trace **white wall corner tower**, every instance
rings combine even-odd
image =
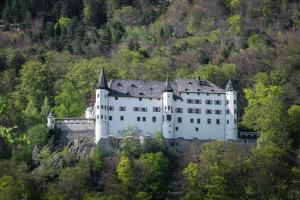
[[[174,92],[169,81],[167,78],[165,85],[163,89],[163,115],[162,130],[162,134],[164,138],[169,139],[173,139],[174,137],[174,116],[173,109],[174,111],[173,104],[173,94]]]
[[[103,67],[102,69],[96,89],[96,100],[94,108],[95,109],[94,114],[95,112],[95,144],[96,142],[97,144],[100,139],[100,138],[108,136],[109,129],[108,123],[109,119],[108,112],[108,97],[109,89],[107,85],[107,81],[105,75]]]
[[[237,119],[237,94],[233,87],[233,85],[231,80],[230,78],[226,86],[225,90],[226,96],[225,94],[226,106],[226,111],[225,115],[226,120],[225,125],[225,139],[228,140],[237,140],[238,138]]]
[[[47,120],[47,125],[48,129],[53,130],[55,127],[55,119],[51,111],[48,115]]]

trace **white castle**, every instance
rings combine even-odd
[[[225,90],[218,87],[209,81],[197,79],[193,80],[187,79],[178,79],[172,82],[167,81],[117,80],[111,80],[107,82],[104,70],[102,69],[96,89],[96,97],[94,107],[87,108],[85,121],[87,119],[89,124],[93,124],[95,142],[97,143],[101,138],[106,138],[110,136],[117,137],[123,137],[126,129],[130,127],[134,128],[144,135],[153,137],[156,132],[161,132],[165,139],[176,139],[180,138],[185,139],[214,140],[238,140],[237,117],[237,95],[230,79],[226,86]],[[47,126],[52,130],[55,126],[55,120],[53,116],[49,114]]]

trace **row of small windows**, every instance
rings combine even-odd
[[[202,119],[198,118],[195,120],[194,118],[190,118],[190,123],[192,123],[197,122],[195,123],[200,124]],[[138,116],[137,119],[137,121],[146,121],[146,117],[142,117]],[[167,121],[171,121],[172,120],[172,116],[171,115],[167,115]],[[178,117],[177,120],[178,123],[182,123],[182,118],[180,117]],[[211,118],[207,119],[207,124],[211,124],[212,122]],[[152,118],[152,122],[156,122],[156,118],[154,115]],[[220,119],[216,119],[216,124],[220,125]],[[124,116],[120,116],[120,120],[122,121],[124,120]],[[101,115],[101,119],[105,118],[106,120],[106,116],[105,114],[103,118],[103,115]],[[113,120],[113,117],[111,116],[109,116],[109,120]],[[236,119],[234,119],[234,123],[236,124],[237,123]],[[226,120],[226,123],[229,124],[229,120]],[[97,115],[97,119],[99,119],[99,115]]]
[[[187,108],[187,113],[190,113],[201,114],[201,109],[199,108]],[[147,112],[147,107],[133,107],[133,111],[136,111]],[[183,108],[175,108],[175,112],[178,113],[183,113]],[[160,112],[161,110],[161,108],[159,107],[153,107],[153,112]],[[119,106],[119,111],[126,111],[126,107],[124,106]],[[213,114],[213,110],[211,109],[206,109],[206,114]],[[219,115],[222,114],[222,110],[215,110],[214,113]],[[165,106],[165,110],[173,110],[172,107],[173,106]],[[114,111],[114,106],[108,106],[107,110]],[[230,114],[230,110],[228,108],[226,111],[226,114]],[[106,106],[101,105],[101,109],[106,109]],[[237,112],[235,108],[234,110],[234,114],[238,113]],[[98,105],[97,108],[99,107]]]
[[[187,99],[187,103],[190,104],[201,104],[202,100],[200,99]],[[205,100],[205,104],[211,105],[213,104],[213,100]],[[214,103],[216,105],[221,105],[221,100],[215,100]],[[226,100],[226,104],[229,104],[229,100]],[[143,98],[139,98],[139,101],[142,101]],[[234,100],[234,104],[238,103],[236,102],[238,101]],[[118,100],[118,97],[115,97],[115,100]],[[156,99],[159,101],[160,101],[160,98]],[[152,98],[149,98],[149,100],[152,100]],[[99,93],[98,96],[99,98]],[[106,99],[106,94],[105,97]],[[182,99],[181,101],[183,101]],[[176,102],[176,99],[175,100]]]
[[[187,99],[187,103],[190,104],[201,104],[202,102],[202,100],[200,99]],[[205,104],[210,105],[214,104],[213,103],[213,100],[205,100]],[[214,103],[216,105],[221,105],[221,100],[215,100]]]

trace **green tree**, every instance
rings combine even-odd
[[[156,153],[148,153],[141,155],[137,162],[141,170],[139,177],[139,180],[146,186],[147,190],[151,195],[153,199],[163,199],[167,188],[167,179],[169,175],[168,172],[168,166],[169,160],[165,157],[164,156],[162,152],[158,152]]]
[[[259,74],[256,78],[256,84],[254,89],[244,89],[245,95],[248,102],[242,121],[242,125],[250,129],[253,129],[261,134],[258,140],[259,147],[269,143],[273,143],[283,148],[287,149],[289,145],[289,137],[287,133],[286,127],[286,123],[287,115],[285,110],[285,106],[283,102],[283,92],[280,86],[267,85],[268,80],[268,76],[263,74]]]
[[[58,96],[54,97],[57,104],[58,105],[54,108],[55,114],[59,117],[69,117],[80,116],[84,113],[85,105],[85,97],[83,91],[76,87],[72,84],[72,83],[68,82],[63,85],[63,88],[61,92]]]
[[[131,187],[133,183],[134,178],[133,177],[133,170],[131,165],[130,160],[128,157],[124,156],[122,156],[118,164],[117,169],[116,168],[118,178],[123,186],[127,188]]]
[[[23,109],[28,102],[32,101],[34,105],[38,108],[40,108],[43,102],[45,97],[53,95],[53,80],[52,72],[48,65],[42,64],[39,62],[33,61],[29,61],[23,66],[20,72],[20,83],[16,94],[17,100],[16,105]]]
[[[234,15],[232,16],[227,19],[227,23],[228,23],[232,32],[238,35],[240,34],[241,30],[240,25],[241,17],[238,15]]]

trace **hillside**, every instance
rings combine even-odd
[[[297,199],[300,194],[300,154],[299,147],[300,125],[300,2],[295,0],[122,0],[6,0],[0,2],[0,199],[189,199]],[[96,148],[94,152],[82,159],[65,149],[54,152],[49,147],[49,142],[60,135],[47,130],[45,119],[51,109],[58,118],[83,116],[86,107],[94,103],[94,91],[100,70],[104,67],[109,79],[127,79],[160,80],[183,78],[206,79],[223,88],[230,77],[238,93],[238,125],[240,130],[253,130],[261,133],[256,148],[247,153],[238,144],[217,142],[190,149],[190,154],[183,156],[162,148],[162,137],[158,134],[154,143],[144,148],[132,140],[124,140],[122,148],[116,154],[108,155]],[[38,163],[32,159],[32,152],[37,144],[42,148]]]

